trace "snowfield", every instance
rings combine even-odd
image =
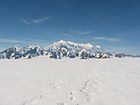
[[[57,59],[50,59],[46,57],[37,57],[32,59],[26,60],[28,59],[8,60],[0,60],[0,105],[140,105],[140,59],[132,58],[125,58],[117,59],[119,58],[105,59],[81,59],[77,58],[71,59],[67,58],[61,59],[55,60]]]

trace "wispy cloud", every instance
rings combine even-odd
[[[30,23],[30,22],[22,18],[20,18],[20,21],[27,25],[31,24]]]
[[[29,44],[37,45],[46,46],[50,41],[43,40],[35,39],[23,39],[25,40],[21,39],[17,39],[5,38],[1,38],[0,36],[0,43],[2,44],[6,44],[10,46],[13,45],[11,46],[16,45],[22,45],[20,46],[25,45],[31,45]]]
[[[71,31],[59,33],[62,35],[69,36],[69,37],[72,36],[79,35],[80,36],[84,36],[92,34],[92,31],[83,31],[75,30],[71,30]]]
[[[32,22],[36,24],[38,24],[50,19],[52,19],[52,17],[42,17],[44,18],[33,19]]]
[[[21,43],[23,41],[13,39],[5,38],[0,38],[0,43],[10,43],[8,44],[13,43]]]
[[[20,18],[20,21],[26,25],[35,24],[36,24],[42,23],[50,19],[52,19],[52,17],[51,17],[45,16],[47,17],[44,17],[36,19],[28,19]]]
[[[102,36],[98,37],[93,37],[93,39],[97,40],[101,40],[113,42],[120,42],[120,39],[111,37],[107,37]]]
[[[87,30],[89,31],[80,31],[72,30],[74,31],[70,31],[69,33],[77,35],[88,35],[92,33],[92,31]]]

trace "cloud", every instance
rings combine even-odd
[[[11,46],[16,45],[31,45],[29,44],[37,45],[41,45],[46,46],[50,41],[43,40],[35,39],[16,39],[4,38],[0,38],[0,43],[2,44],[13,45]]]
[[[92,33],[92,31],[70,31],[71,34],[82,35],[88,35]]]
[[[93,32],[91,31],[81,31],[77,30],[79,31],[75,30],[73,30],[71,31],[59,33],[62,35],[69,36],[79,35],[80,37],[80,35],[83,36],[89,35]]]
[[[44,18],[33,19],[32,22],[36,24],[38,24],[50,19],[52,19],[52,17],[42,17]]]
[[[88,35],[92,33],[92,31],[82,31],[84,32],[79,32],[80,35]]]
[[[30,23],[30,22],[22,18],[20,18],[20,21],[27,25],[31,24]]]
[[[6,43],[10,44],[11,43],[21,43],[21,41],[19,40],[12,39],[4,38],[0,38],[0,43]]]
[[[119,42],[121,40],[117,38],[107,37],[102,36],[104,37],[100,36],[102,37],[93,37],[93,39],[97,40],[101,40],[113,42]]]
[[[20,18],[20,21],[26,25],[34,24],[38,24],[50,19],[52,19],[52,17],[47,17],[46,15],[46,17],[35,19],[29,19],[31,20],[27,19],[29,20],[22,18]]]

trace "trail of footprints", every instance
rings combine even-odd
[[[86,77],[84,82],[82,82],[80,88],[76,90],[70,90],[68,89],[70,84],[67,84],[69,86],[65,86],[67,85],[62,83],[62,81],[56,81],[53,83],[51,83],[49,84],[50,88],[48,89],[43,89],[41,93],[37,96],[35,96],[25,101],[21,104],[19,105],[32,105],[32,103],[40,101],[43,99],[44,99],[48,100],[46,99],[52,96],[51,95],[56,89],[61,88],[67,88],[67,93],[66,98],[65,96],[67,102],[59,102],[55,104],[58,105],[84,105],[85,103],[88,104],[88,103],[90,104],[94,103],[94,98],[98,88],[97,80],[98,80],[97,76],[95,74],[91,73],[92,71],[88,73]],[[81,101],[82,99],[82,103]]]
[[[25,101],[20,104],[22,105],[29,105],[33,103],[41,100],[41,99],[48,98],[50,97],[52,92],[56,90],[55,89],[59,87],[58,85],[61,84],[61,81],[56,81],[53,83],[48,84],[50,85],[50,88],[48,89],[42,89],[41,94],[37,95],[39,96],[34,96]]]

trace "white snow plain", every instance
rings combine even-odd
[[[50,59],[46,57],[38,57],[29,60],[25,59],[11,60],[0,60],[0,105],[140,105],[140,59],[123,58],[121,59],[116,58],[108,59],[75,59],[69,59],[65,58],[60,60]]]

